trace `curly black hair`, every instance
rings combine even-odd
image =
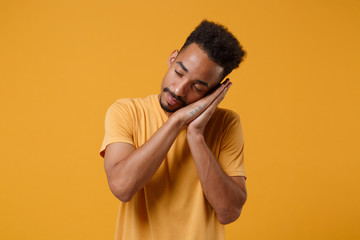
[[[238,67],[245,57],[246,53],[245,51],[233,34],[224,26],[207,20],[203,20],[188,37],[185,42],[180,51],[184,49],[189,45],[193,43],[198,44],[201,49],[205,51],[210,58],[224,69],[222,74],[221,79],[225,78],[234,69]]]

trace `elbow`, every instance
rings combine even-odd
[[[231,223],[237,220],[240,216],[242,208],[237,208],[235,209],[227,210],[220,214],[217,214],[218,221],[223,225],[226,225]]]
[[[116,198],[123,202],[127,202],[131,200],[134,194],[134,191],[132,191],[128,184],[123,184],[113,181],[109,181],[109,186],[111,191]]]
[[[242,200],[237,203],[239,204],[231,206],[230,206],[217,213],[217,217],[219,222],[224,225],[229,224],[237,220],[240,216],[247,197],[246,194],[244,194]]]
[[[121,201],[125,203],[126,202],[130,201],[132,199],[133,195],[126,192],[119,192],[115,194],[114,192],[115,197],[116,197]]]

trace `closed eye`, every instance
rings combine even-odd
[[[179,76],[182,76],[182,74],[175,70],[174,69],[175,73]]]
[[[192,85],[195,90],[199,92],[202,92],[202,90],[196,87],[196,84],[194,84]]]

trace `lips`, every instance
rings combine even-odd
[[[167,100],[169,104],[170,105],[174,105],[179,104],[181,103],[174,98],[168,93],[167,96]]]

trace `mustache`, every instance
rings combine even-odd
[[[169,89],[170,88],[165,87],[163,90],[164,92],[168,92],[173,98],[180,102],[184,105],[186,105],[186,102],[181,98],[183,97],[178,96]]]

